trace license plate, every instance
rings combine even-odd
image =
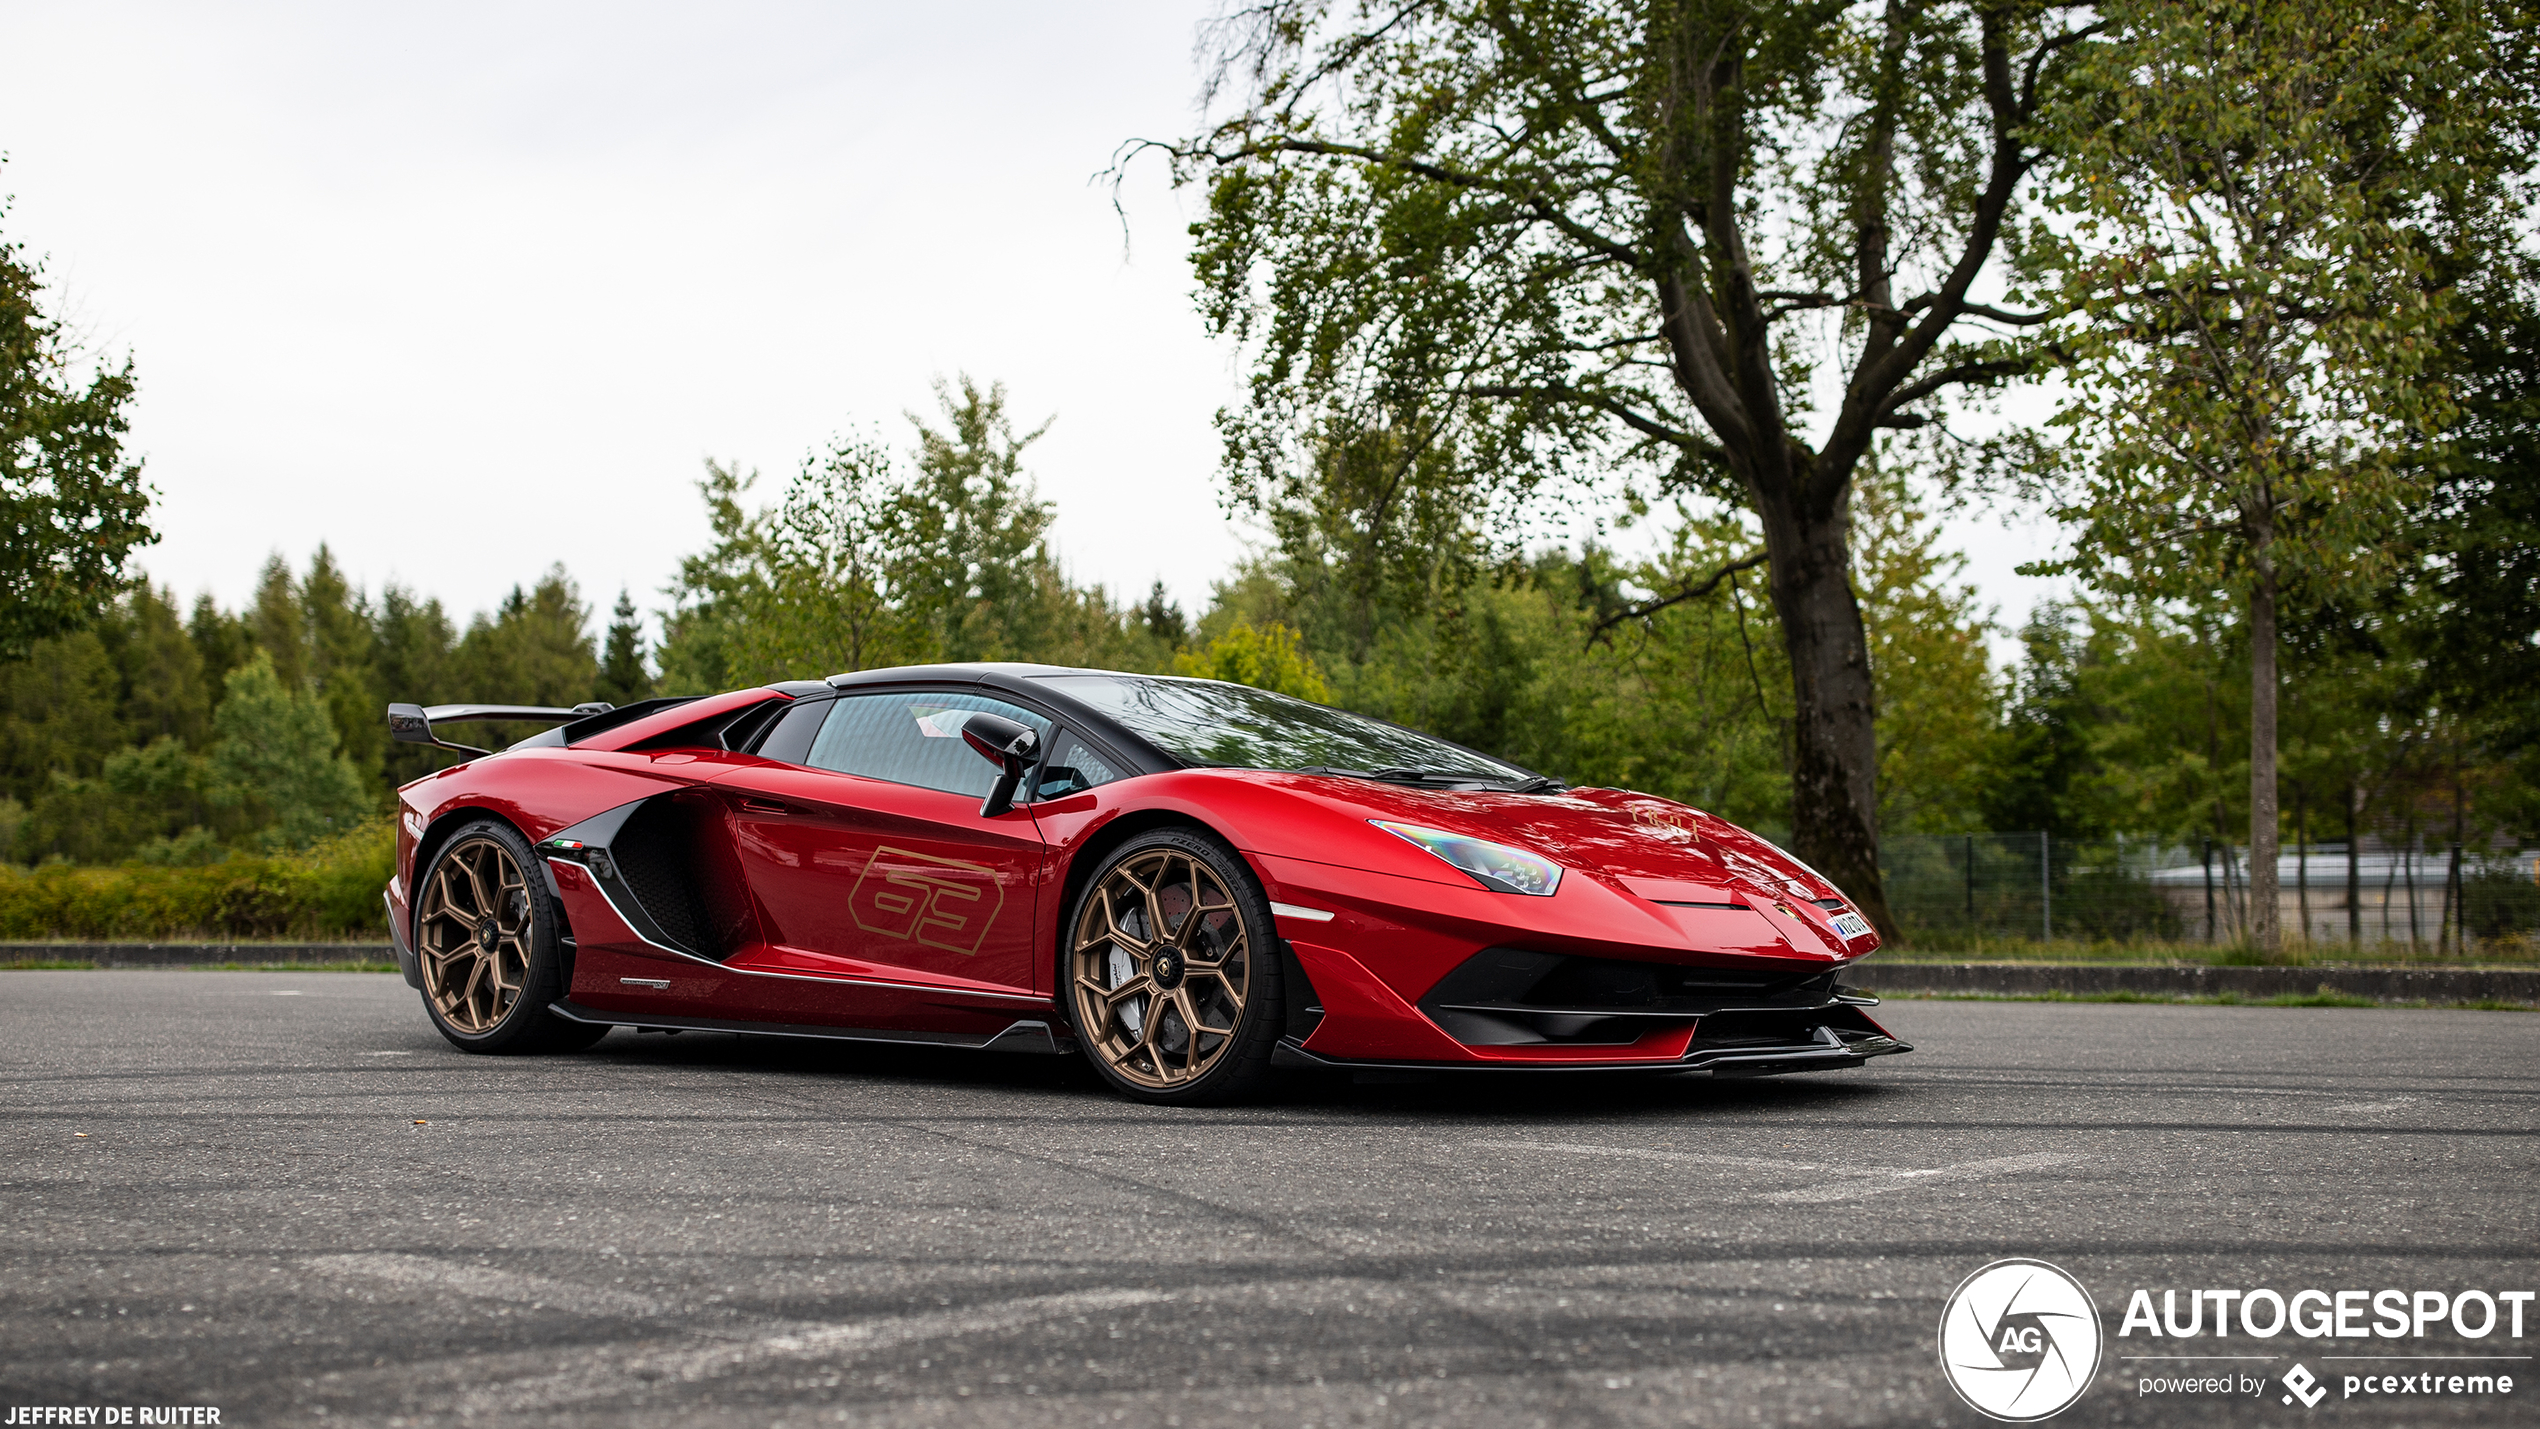
[[[1855,913],[1846,912],[1835,915],[1831,920],[1833,928],[1846,939],[1863,937],[1871,932],[1871,925],[1861,916]]]

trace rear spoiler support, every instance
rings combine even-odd
[[[420,705],[399,703],[388,705],[387,716],[390,733],[395,741],[435,746],[473,756],[485,756],[491,751],[442,739],[433,728],[437,724],[480,722],[536,723],[558,725],[612,710],[613,705],[595,700],[569,709],[560,708],[481,704]]]

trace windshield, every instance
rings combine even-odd
[[[1530,772],[1409,729],[1256,688],[1214,681],[1166,678],[1070,675],[1042,677],[1050,686],[1095,708],[1169,753],[1196,764],[1304,772],[1325,772],[1421,782],[1479,782],[1516,786],[1545,782]]]

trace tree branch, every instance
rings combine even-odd
[[[1901,388],[1880,403],[1872,416],[1883,425],[1893,425],[1887,420],[1899,409],[1951,385],[1989,381],[2025,374],[2036,366],[2033,359],[2019,358],[1962,363],[1942,370]]]
[[[1725,453],[1719,445],[1703,437],[1674,428],[1644,414],[1618,400],[1599,393],[1587,392],[1559,383],[1540,386],[1494,385],[1463,388],[1468,396],[1510,399],[1536,399],[1592,407],[1615,417],[1645,435],[1714,462],[1725,462]]]
[[[1349,158],[1402,171],[1454,187],[1496,194],[1524,205],[1574,241],[1608,257],[1638,267],[1642,260],[1638,251],[1603,234],[1560,211],[1538,188],[1505,183],[1431,162],[1388,153],[1369,146],[1344,144],[1331,141],[1291,138],[1265,143],[1246,143],[1229,152],[1180,150],[1167,146],[1175,154],[1201,153],[1220,164],[1278,153],[1294,153],[1325,157]]]
[[[1591,646],[1614,627],[1627,621],[1646,618],[1675,605],[1705,596],[1739,572],[1764,564],[1769,560],[1769,553],[1760,551],[1749,556],[1727,563],[1697,585],[1685,585],[1674,594],[1620,610],[1599,621],[1589,632],[1585,643]]]

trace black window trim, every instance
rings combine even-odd
[[[1116,770],[1109,783],[1119,783],[1139,776],[1139,772],[1111,752],[1099,739],[1082,727],[1082,722],[1074,719],[1054,719],[1050,737],[1045,742],[1041,758],[1024,787],[1032,791],[1032,797],[1024,801],[1032,805],[1075,797],[1105,786],[1091,785],[1054,796],[1040,796],[1038,785],[1056,750],[1064,740],[1075,739]],[[1125,765],[1130,772],[1119,772]]]

